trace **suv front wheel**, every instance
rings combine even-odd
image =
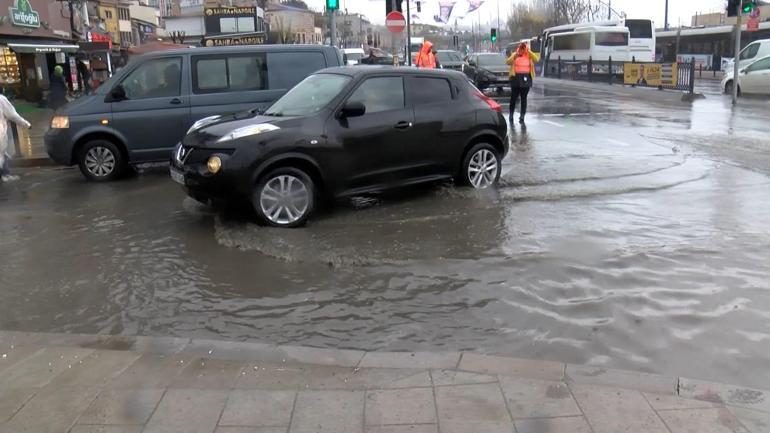
[[[78,161],[79,167],[82,173],[88,180],[105,182],[117,179],[121,174],[125,167],[125,161],[123,155],[117,146],[113,142],[102,139],[88,141],[80,150],[78,157]]]
[[[291,167],[283,167],[274,170],[261,178],[253,192],[252,203],[260,222],[275,227],[290,228],[303,226],[313,211],[315,203],[315,186],[313,180],[302,170]]]

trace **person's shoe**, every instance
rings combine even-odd
[[[524,117],[520,117],[519,119],[519,123],[522,124],[526,123],[525,122]]]
[[[10,182],[19,180],[19,176],[10,175],[6,175],[1,178],[3,182]]]

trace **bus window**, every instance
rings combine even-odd
[[[595,32],[595,45],[602,46],[628,46],[628,34],[619,32]]]
[[[557,35],[553,36],[553,51],[590,50],[590,33],[574,33],[572,34]]]
[[[627,19],[625,22],[625,26],[629,29],[630,37],[634,39],[648,39],[653,37],[652,22],[649,20],[631,20]]]

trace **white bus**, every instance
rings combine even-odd
[[[547,44],[549,48],[549,62],[555,62],[559,57],[563,61],[586,61],[590,59],[599,62],[607,62],[610,58],[618,64],[632,60],[629,48],[629,29],[622,27],[586,26],[588,27],[578,27],[568,32],[554,33],[549,36]]]
[[[600,26],[601,27],[626,27],[629,31],[629,38],[628,42],[629,50],[631,56],[628,60],[635,60],[639,62],[654,62],[656,59],[656,35],[654,21],[647,19],[622,19],[618,20],[612,20],[589,23],[582,23],[570,24],[548,28],[543,31],[541,38],[545,42],[542,54],[544,57],[550,55],[549,37],[553,35],[561,33],[572,32],[576,29],[582,27]]]

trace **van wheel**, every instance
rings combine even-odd
[[[460,178],[458,179],[460,184],[470,186],[477,189],[485,189],[495,185],[498,181],[501,173],[502,167],[501,159],[497,151],[492,145],[485,143],[479,143],[471,148],[464,158],[462,166]]]
[[[291,228],[303,226],[314,210],[315,202],[315,185],[311,178],[302,170],[291,167],[283,167],[274,170],[262,177],[257,184],[252,196],[252,203],[260,222],[274,227]]]
[[[125,159],[119,149],[113,142],[102,139],[88,141],[81,149],[78,158],[79,166],[80,170],[87,179],[92,181],[103,182],[116,180],[123,172],[125,168]]]

